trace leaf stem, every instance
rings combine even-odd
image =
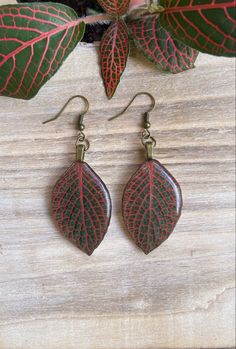
[[[95,16],[90,16],[79,18],[79,22],[83,21],[84,23],[89,24],[97,23],[102,22],[109,22],[115,19],[114,18],[114,17],[108,14],[104,13],[105,14],[93,15]]]

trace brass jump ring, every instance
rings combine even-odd
[[[156,140],[151,136],[147,136],[149,137],[143,137],[142,140],[142,144],[145,146],[146,143],[151,141],[153,143],[153,147],[157,146],[156,145]]]
[[[76,142],[76,146],[81,145],[81,144],[84,145],[85,149],[84,147],[84,151],[87,151],[90,147],[90,142],[86,139],[85,138],[81,139],[78,138]]]

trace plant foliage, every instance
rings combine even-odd
[[[106,13],[101,15],[79,18],[72,8],[64,5],[55,3],[29,3],[4,6],[0,6],[0,95],[26,99],[33,98],[45,82],[51,78],[84,35],[86,23],[96,23],[100,21],[109,20],[111,24],[101,41],[100,56],[102,75],[108,99],[112,97],[120,81],[121,76],[125,69],[129,51],[130,43],[134,43],[136,48],[150,61],[160,68],[173,73],[177,73],[193,67],[199,51],[219,56],[233,57],[236,53],[236,16],[235,12],[236,0],[201,0],[195,1],[177,0],[161,0],[157,6],[152,5],[141,10],[138,18],[127,12],[130,4],[130,0],[97,0]]]
[[[0,7],[0,17],[1,21],[0,32],[0,94],[6,96],[27,99],[34,97],[42,86],[45,83],[52,77],[62,64],[64,60],[72,51],[83,36],[85,25],[82,21],[78,21],[76,13],[69,7],[59,4],[36,4],[6,6]]]

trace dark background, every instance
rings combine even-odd
[[[64,4],[73,8],[77,13],[79,17],[87,16],[88,15],[94,10],[94,14],[99,13],[97,14],[104,12],[102,8],[99,5],[96,0],[88,1],[90,0],[51,0],[51,2],[55,2]],[[86,28],[85,34],[82,41],[89,43],[91,43],[95,41],[100,41],[102,36],[104,32],[108,27],[108,25],[106,24],[95,24],[91,25],[87,25]],[[20,3],[29,2],[48,2],[48,0],[16,0]]]

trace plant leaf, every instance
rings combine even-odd
[[[103,36],[100,47],[101,61],[101,67],[103,80],[105,85],[106,91],[108,98],[112,98],[118,85],[120,81],[121,76],[125,69],[129,52],[129,42],[128,31],[126,25],[123,20],[118,20],[110,26]]]
[[[111,212],[111,200],[106,186],[90,167],[87,163],[75,161],[58,181],[54,188],[52,198],[52,207],[54,218],[58,226],[65,236],[77,245],[77,247],[89,255],[91,255],[101,242],[106,234],[110,220]]]
[[[25,4],[11,5],[0,7],[0,95],[25,99],[29,99],[35,96],[44,83],[45,83],[52,77],[62,64],[65,59],[72,51],[83,36],[85,28],[85,24],[79,21],[75,12],[70,8],[62,4],[44,3],[46,4],[29,3]]]
[[[112,15],[116,15],[120,16],[125,14],[128,11],[130,0],[98,0],[98,2],[103,8],[106,12]]]
[[[143,163],[131,178],[124,191],[123,200],[123,215],[125,224],[131,236],[139,247],[147,254],[157,247],[168,238],[173,231],[175,226],[178,221],[181,214],[182,200],[181,190],[177,182],[171,174],[156,160],[150,160]]]
[[[188,45],[202,52],[220,56],[236,56],[236,27],[235,12],[236,0],[207,0],[190,1],[186,6],[186,0],[161,0],[159,4],[166,8],[164,12],[160,14],[161,25],[173,34],[178,39]]]
[[[172,38],[170,34],[160,25],[159,16],[154,16],[147,16],[133,21],[128,24],[129,31],[137,48],[144,54],[146,58],[164,70],[174,73],[178,73],[194,67],[194,63],[199,52]]]

